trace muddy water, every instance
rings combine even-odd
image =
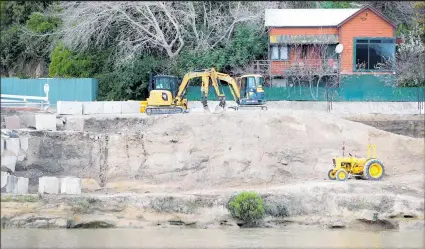
[[[406,248],[423,248],[424,234],[420,231],[393,232],[389,231],[374,232],[342,230],[317,230],[313,229],[295,230],[271,229],[246,229],[228,230],[210,229],[206,230],[198,229],[160,229],[95,229],[73,230],[17,229],[1,229],[1,248],[257,248],[261,249],[270,248]]]

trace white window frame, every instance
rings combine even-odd
[[[290,52],[289,51],[290,49],[288,45],[276,44],[271,44],[270,47],[270,52],[269,57],[270,55],[270,60],[277,61],[288,61],[290,56]],[[272,56],[273,52],[273,48],[277,48],[278,50],[278,57],[277,59],[273,59]],[[283,49],[286,48],[286,58],[283,58],[283,57],[285,54],[282,49]]]

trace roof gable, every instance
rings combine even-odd
[[[337,27],[340,27],[367,9],[370,10],[380,17],[385,21],[387,22],[395,28],[397,27],[393,22],[381,13],[376,9],[370,6],[365,6],[357,11],[337,25]]]
[[[363,11],[367,9],[372,11],[394,27],[396,27],[396,25],[374,8],[370,6],[366,6],[362,8],[350,9],[265,9],[265,26],[268,27],[340,27]]]
[[[351,16],[355,13],[361,9],[265,9],[265,27],[317,27],[336,26],[343,21]]]

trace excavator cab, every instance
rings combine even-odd
[[[148,100],[151,105],[158,106],[164,106],[171,105],[177,93],[180,81],[179,77],[168,75],[161,75],[153,76],[150,72],[150,77],[148,89],[149,91],[149,96]]]
[[[250,75],[244,75],[239,78],[238,79],[238,83],[240,90],[240,94],[241,98],[240,103],[242,105],[260,105],[264,104],[264,91],[262,85],[263,87],[263,78],[261,75],[257,74],[254,74]]]

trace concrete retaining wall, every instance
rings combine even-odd
[[[84,102],[76,102],[58,101],[57,108],[57,113],[64,115],[80,115],[103,114],[123,114],[140,113],[140,101],[106,101]]]
[[[418,108],[418,102],[331,102],[331,113],[340,114],[424,114],[424,104],[422,103],[420,108]],[[79,115],[83,114],[87,115],[92,114],[133,114],[140,113],[140,101],[113,101],[91,102],[66,102],[58,101],[58,114],[70,114]],[[267,105],[269,109],[282,110],[310,110],[327,112],[330,104],[330,103],[324,101],[320,102],[316,101],[268,101]],[[202,112],[203,108],[200,101],[189,101],[188,106],[192,112]],[[218,105],[219,101],[208,101],[209,110],[214,111]],[[227,101],[227,105],[231,106],[235,105],[235,101]]]

